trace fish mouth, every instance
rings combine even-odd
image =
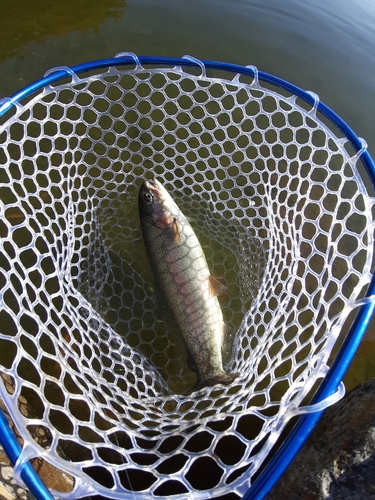
[[[164,189],[161,183],[155,178],[150,180],[145,180],[144,184],[147,189],[154,194],[159,198],[163,198],[163,195]]]

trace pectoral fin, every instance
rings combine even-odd
[[[178,243],[180,243],[181,238],[180,229],[179,225],[176,219],[177,218],[174,218],[172,224],[173,225],[173,229],[175,237],[175,241]]]
[[[211,295],[211,296],[215,296],[219,295],[222,291],[222,286],[218,280],[211,275],[208,277],[209,285],[209,291]]]

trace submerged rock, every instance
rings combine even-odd
[[[371,379],[355,388],[340,401],[325,412],[308,440],[287,471],[268,496],[267,500],[278,500],[282,498],[293,500],[375,500],[375,379]]]

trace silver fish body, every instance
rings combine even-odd
[[[197,376],[196,389],[217,383],[230,384],[239,374],[227,374],[223,369],[222,356],[223,339],[225,328],[221,308],[217,299],[218,283],[210,274],[203,250],[190,224],[161,183],[155,179],[143,183],[140,190],[138,202],[141,227],[146,250],[154,275],[156,287],[160,289],[177,324],[190,357],[193,362]]]

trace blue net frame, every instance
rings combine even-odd
[[[320,113],[336,127],[340,130],[355,151],[365,168],[374,188],[375,188],[375,165],[363,142],[345,122],[333,111],[316,97],[313,93],[307,92],[280,78],[258,70],[252,66],[244,67],[239,65],[207,60],[197,61],[189,57],[175,58],[142,56],[138,57],[130,53],[123,53],[115,57],[85,63],[69,68],[56,68],[47,73],[45,77],[29,85],[9,98],[0,100],[0,118],[24,99],[46,86],[68,77],[112,66],[124,67],[140,64],[145,68],[149,66],[200,68],[206,70],[223,71],[252,78],[258,77],[259,81],[284,90],[300,99]],[[261,472],[243,498],[247,500],[263,499],[282,475],[303,445],[323,413],[318,404],[333,395],[337,390],[354,356],[358,346],[374,313],[375,303],[371,298],[375,293],[375,276],[373,276],[367,294],[368,299],[363,300],[357,315],[345,340],[340,348],[328,373],[311,402],[312,406],[316,405],[316,411],[299,416],[297,423],[277,452]],[[24,462],[21,471],[21,477],[25,484],[39,500],[49,500],[53,498],[29,462]],[[12,463],[15,463],[20,455],[21,448],[2,411],[0,409],[0,440]]]

